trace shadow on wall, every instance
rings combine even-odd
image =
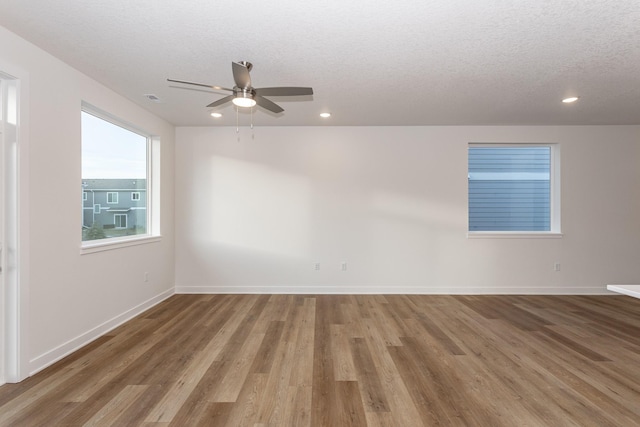
[[[310,243],[311,190],[309,180],[302,177],[274,170],[266,166],[222,157],[212,157],[206,170],[197,170],[196,185],[198,191],[191,194],[190,211],[198,214],[191,215],[190,236],[205,243],[221,243],[263,252],[271,252],[287,256],[303,256],[309,253]]]

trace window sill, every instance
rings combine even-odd
[[[558,232],[467,232],[467,239],[559,239],[563,237],[563,234]]]
[[[82,255],[105,251],[123,248],[126,247],[159,242],[162,240],[162,236],[131,236],[133,237],[116,238],[100,241],[95,241],[83,242],[80,249],[80,254]]]

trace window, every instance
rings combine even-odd
[[[83,190],[83,195],[82,193],[83,199],[81,200],[86,201],[88,200],[88,193],[84,191]]]
[[[553,145],[481,145],[471,144],[468,151],[468,182],[469,232],[490,232],[555,233],[559,232],[559,220],[557,175],[554,170],[557,164],[554,154],[556,150]]]
[[[152,236],[151,195],[151,171],[152,145],[156,146],[158,141],[118,119],[87,105],[83,104],[81,115],[82,159],[82,173],[83,193],[90,193],[93,201],[93,210],[83,208],[82,221],[82,234],[83,248],[89,248],[89,253],[101,245],[122,245],[133,244],[141,238],[148,238]],[[131,193],[131,200],[119,200],[119,193]],[[157,158],[157,146],[153,151],[153,155]],[[157,225],[153,225],[153,230],[157,230]]]
[[[127,227],[127,215],[125,214],[115,214],[114,217],[114,222],[115,228],[120,229],[126,229]]]

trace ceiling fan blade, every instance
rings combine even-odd
[[[260,96],[256,95],[254,98],[257,104],[258,105],[266,109],[275,113],[279,113],[284,111],[284,109],[280,107],[280,106],[269,100]]]
[[[232,101],[235,96],[236,95],[230,95],[225,97],[224,97],[208,105],[207,104],[207,108],[210,108],[219,106],[228,102]]]
[[[233,92],[233,89],[217,86],[205,84],[177,80],[171,79],[167,79],[167,81],[172,82],[186,84],[204,87],[211,88],[217,90],[224,90]]]
[[[251,81],[249,73],[250,67],[241,63],[232,62],[232,69],[235,83],[238,88],[242,89],[246,89],[251,87]]]
[[[309,95],[313,95],[313,89],[309,87],[272,87],[268,88],[256,88],[255,90],[257,95],[264,96],[294,96]]]

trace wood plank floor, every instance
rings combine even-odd
[[[438,296],[176,295],[47,369],[21,383],[0,386],[0,426],[225,426],[627,426],[640,426],[640,300],[620,296]]]

